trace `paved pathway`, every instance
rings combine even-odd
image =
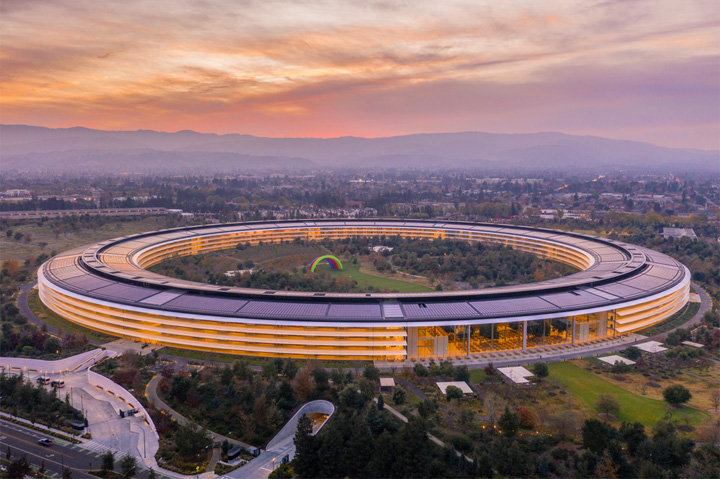
[[[157,375],[149,382],[146,388],[146,394],[149,402],[155,406],[158,409],[164,410],[170,414],[173,419],[182,424],[191,423],[192,421],[188,419],[173,409],[163,401],[159,397],[157,393],[157,385],[161,379],[161,375]],[[213,440],[221,442],[226,440],[230,443],[246,448],[252,447],[250,445],[241,441],[211,431],[207,431],[213,435]]]
[[[712,300],[705,290],[695,283],[691,283],[692,287],[696,290],[701,300],[699,309],[693,317],[689,321],[663,333],[657,334],[650,339],[661,341],[665,339],[669,334],[681,328],[689,329],[694,326],[700,323],[705,313],[706,312],[712,309]]]
[[[327,400],[315,400],[307,403],[302,406],[267,445],[267,450],[261,451],[260,455],[248,463],[226,475],[234,479],[266,479],[272,471],[279,466],[283,458],[287,456],[291,461],[295,454],[294,438],[299,420],[302,415],[318,412],[328,414],[328,418],[320,424],[314,424],[312,436],[317,434],[330,418],[335,410],[334,405]]]
[[[28,293],[37,285],[37,281],[32,281],[32,282],[20,286],[20,287],[17,299],[17,306],[21,313],[33,324],[41,328],[46,325],[48,332],[56,335],[59,334],[58,328],[47,324],[33,313],[28,304]]]
[[[386,404],[384,408],[403,422],[408,424],[408,419],[402,414],[396,410]],[[427,435],[430,440],[434,443],[441,447],[446,447],[445,443],[435,436],[428,432]],[[474,459],[467,457],[469,456],[464,456],[466,460],[472,463]],[[459,451],[455,451],[458,456],[463,456]],[[377,403],[377,397],[373,400]]]

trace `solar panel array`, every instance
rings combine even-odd
[[[591,305],[604,302],[603,298],[582,290],[578,290],[571,292],[558,293],[540,296],[541,298],[561,308],[565,308],[578,306]]]
[[[463,302],[442,302],[438,303],[432,302],[426,303],[403,303],[402,307],[408,319],[419,319],[462,318],[477,317],[479,313],[467,303]]]
[[[498,316],[521,313],[534,313],[554,311],[558,309],[555,305],[549,303],[538,297],[526,297],[522,298],[511,298],[495,300],[481,301],[473,301],[468,303],[483,316]]]
[[[328,303],[297,303],[285,301],[267,301],[251,300],[239,313],[244,316],[265,317],[272,318],[272,317],[295,318],[311,318],[324,317],[328,308]]]
[[[184,293],[180,292],[164,291],[147,298],[140,301],[143,303],[153,305],[162,305]]]
[[[94,290],[94,293],[101,296],[128,301],[138,301],[148,297],[154,295],[157,291],[140,287],[116,283]]]
[[[233,314],[247,303],[247,300],[206,296],[190,294],[185,294],[164,304],[163,306],[180,309],[187,311],[198,311],[214,313],[229,314]]]
[[[328,311],[327,316],[328,318],[349,319],[347,318],[368,319],[382,319],[381,309],[379,304],[331,304]]]

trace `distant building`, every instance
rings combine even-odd
[[[32,197],[32,191],[25,189],[10,189],[3,192],[1,196],[3,200],[10,201],[19,201],[29,199]]]
[[[697,236],[692,228],[682,228],[664,227],[661,236],[666,239],[671,237],[675,238],[688,237],[692,239],[697,239]]]

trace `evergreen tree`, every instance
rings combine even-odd
[[[336,478],[346,476],[349,469],[343,460],[344,441],[342,435],[338,429],[336,420],[327,426],[322,437],[318,455],[319,457],[319,466],[318,477],[325,478]]]
[[[114,471],[114,454],[112,451],[108,451],[101,456],[101,471],[105,473],[109,471]]]
[[[378,398],[377,404],[377,408],[381,411],[384,409],[385,401],[384,403],[384,398],[381,393]]]
[[[511,411],[506,404],[505,410],[503,414],[500,418],[498,422],[499,429],[504,437],[514,437],[519,429],[520,425],[520,421],[519,417],[515,412]]]
[[[351,426],[352,430],[345,456],[345,462],[347,474],[351,477],[362,478],[367,476],[364,472],[366,467],[373,455],[374,439],[367,422],[362,416],[358,415],[354,419]],[[371,410],[376,408],[371,405]]]
[[[366,421],[369,428],[373,436],[377,436],[382,433],[384,427],[384,423],[382,415],[378,409],[375,404],[371,404],[366,417]]]
[[[313,478],[317,476],[319,459],[316,438],[312,436],[312,421],[304,414],[298,421],[298,425],[294,439],[296,450],[294,462],[294,471],[302,478]]]

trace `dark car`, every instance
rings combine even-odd
[[[53,445],[53,441],[47,438],[43,438],[37,441],[41,445],[49,447]]]

